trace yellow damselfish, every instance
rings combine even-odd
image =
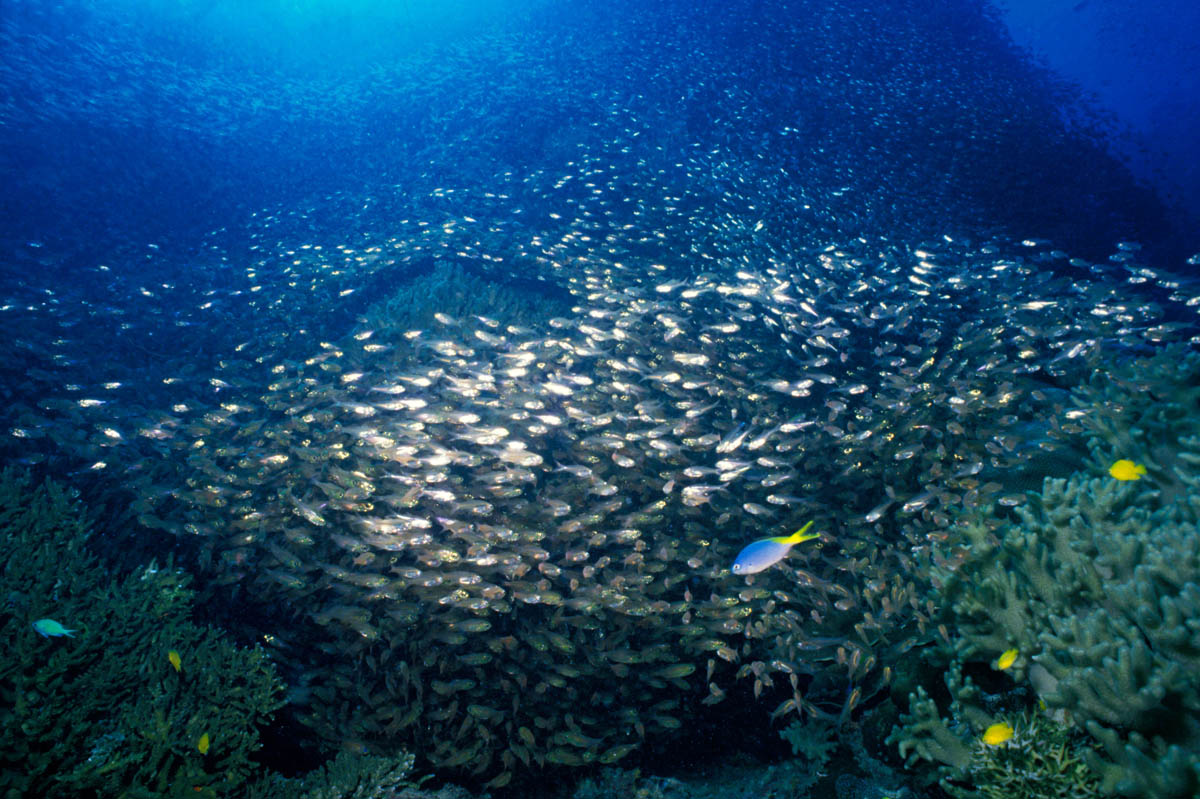
[[[983,734],[982,739],[984,743],[991,746],[995,746],[1006,742],[1012,738],[1014,731],[1011,725],[1003,722],[999,722],[988,727]]]
[[[1110,475],[1117,480],[1126,481],[1138,480],[1147,473],[1146,467],[1127,459],[1120,459],[1113,463],[1109,470]]]
[[[179,654],[176,650],[169,650],[167,654],[168,660],[177,672],[181,671],[181,658]]]
[[[1012,666],[1016,660],[1019,653],[1016,648],[1010,648],[1001,654],[997,660],[995,666],[999,670],[1006,670]]]
[[[198,740],[196,745],[198,750],[202,755],[206,755],[210,747],[210,737],[208,733],[204,733]]]

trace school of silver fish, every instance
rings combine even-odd
[[[786,209],[808,208],[815,197],[720,146],[679,151],[640,138],[645,129],[614,105],[611,123],[558,164],[495,176],[485,184],[398,189],[411,212],[340,235],[331,209],[387,205],[387,196],[333,195],[322,210],[266,209],[245,223],[243,249],[215,246],[198,257],[200,278],[159,281],[102,262],[88,268],[87,289],[22,282],[0,300],[0,321],[22,382],[5,387],[6,452],[30,463],[57,463],[120,487],[139,526],[187,541],[236,599],[278,615],[265,640],[306,686],[303,718],[329,740],[357,745],[406,744],[437,769],[470,771],[500,788],[524,769],[618,763],[654,736],[668,736],[732,693],[773,713],[847,717],[891,676],[881,661],[936,636],[918,583],[938,537],[961,513],[1017,505],[1048,471],[1085,462],[1085,421],[1099,410],[1070,403],[1070,386],[1103,374],[1105,364],[1174,341],[1197,342],[1198,287],[1140,262],[1138,244],[1122,242],[1106,263],[1074,258],[1042,241],[942,236],[917,244],[847,234],[829,247],[793,246]],[[819,536],[762,573],[740,578],[729,566],[749,541],[792,533],[811,519]],[[321,316],[327,308],[350,309],[342,323]],[[128,259],[164,259],[149,247]]]
[[[325,676],[313,686],[311,723],[343,739],[400,738],[417,746],[437,767],[497,771],[498,785],[522,765],[616,763],[648,736],[680,727],[700,702],[720,702],[733,676],[753,680],[753,694],[775,695],[776,713],[846,714],[880,679],[875,648],[915,644],[891,639],[895,628],[933,635],[907,571],[959,509],[1018,503],[1024,466],[1067,446],[1090,409],[1069,407],[1063,388],[1126,349],[1184,335],[1188,326],[1162,324],[1159,305],[1128,302],[1129,286],[1154,277],[1146,268],[1116,264],[1067,278],[1052,276],[1068,259],[1034,244],[966,248],[945,240],[911,252],[886,252],[865,242],[796,257],[763,249],[753,263],[669,280],[655,264],[630,261],[580,213],[562,236],[531,242],[523,253],[570,290],[574,306],[539,316],[539,300],[445,264],[375,306],[341,339],[317,342],[306,359],[286,359],[252,343],[220,360],[216,371],[169,378],[188,398],[154,411],[131,402],[128,385],[68,386],[17,421],[10,436],[49,437],[92,469],[118,474],[142,526],[203,540],[208,565],[258,604],[278,601],[321,630],[317,652],[299,655],[287,629],[272,632],[272,642]],[[425,237],[297,255],[273,253],[256,271],[291,258],[283,271],[296,280],[317,281],[333,259],[346,271],[368,258],[415,259],[426,249],[451,253],[446,261],[492,256],[486,221],[455,219]],[[730,574],[731,558],[745,543],[814,517],[825,542],[752,579]]]

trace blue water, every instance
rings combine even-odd
[[[631,124],[642,127],[648,153],[729,144],[764,168],[834,182],[862,182],[872,195],[835,212],[842,217],[821,229],[929,232],[958,221],[923,211],[929,193],[963,200],[951,211],[976,227],[999,225],[1099,254],[1115,240],[1137,238],[1177,261],[1187,254],[1196,211],[1188,148],[1196,111],[1185,47],[1155,49],[1145,35],[1130,46],[1155,55],[1121,60],[1119,87],[1095,67],[1095,79],[1110,85],[1109,96],[1092,103],[1080,53],[1088,34],[1117,35],[1086,20],[1099,1],[1078,13],[1078,36],[1053,40],[1076,59],[1062,74],[1034,67],[984,5],[902,4],[661,4],[653,14],[635,4],[439,3],[436,13],[415,3],[305,4],[11,2],[3,14],[5,235],[14,246],[26,239],[179,241],[193,247],[202,235],[271,204],[301,204],[341,190],[368,192],[414,181],[481,180],[506,168],[555,164],[569,158],[572,140],[618,135]],[[1148,154],[1127,173],[1119,138],[1131,126]],[[1127,100],[1140,83],[1150,86],[1139,109]],[[1175,186],[1155,182],[1154,168],[1171,170]],[[1167,7],[1145,23],[1173,19]],[[1031,25],[1014,16],[1010,24],[1020,33]]]
[[[991,507],[994,526],[1009,522],[1047,476],[1106,473],[1106,459],[1153,461],[1162,451],[1131,434],[1120,450],[1071,403],[1080,386],[1114,385],[1143,397],[1175,397],[1168,375],[1147,389],[1124,370],[1172,342],[1195,350],[1200,206],[1198,16],[1195,4],[954,0],[294,1],[0,0],[0,455],[5,463],[74,485],[94,512],[93,550],[115,574],[167,559],[196,575],[201,615],[240,644],[263,643],[289,690],[259,765],[295,776],[340,753],[414,751],[422,770],[469,785],[558,797],[613,764],[676,780],[714,765],[742,771],[733,794],[767,792],[778,775],[800,795],[939,797],[931,765],[911,774],[883,741],[916,684],[889,687],[893,672],[938,671],[924,686],[945,706],[943,647],[917,591],[937,596],[953,519]],[[748,580],[728,571],[739,550],[813,524],[816,533]],[[1034,692],[980,666],[1008,709],[1033,707]],[[29,598],[12,588],[1,621],[16,623]],[[604,790],[633,792],[636,773],[619,772]],[[794,716],[812,723],[783,743],[779,729]],[[173,755],[196,758],[195,729]],[[94,740],[117,742],[103,717]]]
[[[1197,151],[1197,132],[1200,128],[1200,53],[1195,46],[1194,33],[1200,26],[1200,5],[1171,2],[1129,4],[1098,1],[1027,2],[1009,0],[1000,4],[1004,20],[1015,42],[1058,74],[1082,88],[1097,106],[1113,114],[1113,148],[1138,176],[1172,198],[1193,228],[1196,224],[1195,211],[1200,205],[1200,155]]]

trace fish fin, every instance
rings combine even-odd
[[[812,519],[801,528],[790,536],[771,539],[781,543],[793,545],[819,537],[817,533],[807,534],[808,529],[814,524]]]

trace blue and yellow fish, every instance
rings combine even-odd
[[[810,540],[818,538],[820,534],[807,532],[814,522],[810,521],[799,530],[790,536],[773,537],[759,540],[744,547],[736,558],[732,566],[732,573],[742,575],[754,574],[764,570],[783,559],[794,545]]]

